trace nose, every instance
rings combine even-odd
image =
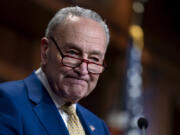
[[[88,64],[86,62],[82,62],[79,66],[74,69],[74,70],[80,74],[80,75],[84,75],[88,74]]]

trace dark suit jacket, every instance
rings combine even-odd
[[[0,84],[0,135],[68,135],[68,131],[55,105],[42,84],[33,72],[32,74],[23,80],[18,81],[8,82]],[[79,117],[87,135],[109,135],[109,132],[104,122],[99,118],[89,111],[77,103],[77,113]]]

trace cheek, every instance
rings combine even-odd
[[[59,94],[60,90],[63,90],[67,88],[65,87],[69,87],[69,86],[66,81],[65,77],[67,73],[69,70],[67,67],[62,67],[64,66],[61,67],[60,65],[60,67],[55,70],[54,68],[53,71],[54,69],[54,73],[53,77],[54,75],[53,79],[55,91],[57,91]]]
[[[56,85],[62,81],[65,73],[69,70],[68,68],[63,66],[61,62],[61,59],[57,56],[59,55],[53,57],[49,57],[49,58],[47,62],[47,67],[48,71],[47,69],[47,74],[50,74],[51,76],[51,80],[52,78],[53,82],[56,82]]]
[[[92,77],[90,78],[92,78],[90,86],[91,91],[96,87],[99,77],[99,75],[92,75]]]
[[[68,67],[66,67],[61,64],[62,65],[60,65],[56,68],[56,72],[57,71],[55,75],[59,78],[58,79],[59,84],[61,84],[64,80],[65,82],[65,77],[66,77],[68,73],[69,75],[69,73],[72,69]]]

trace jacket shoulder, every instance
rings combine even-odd
[[[18,81],[13,81],[5,82],[0,84],[0,92],[2,92],[8,94],[13,95],[17,93],[22,91],[23,88],[24,90],[24,81],[22,80],[16,80]]]

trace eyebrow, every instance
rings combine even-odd
[[[66,44],[65,44],[63,48],[66,49],[71,49],[69,48],[74,49],[75,49],[81,52],[82,52],[82,49],[79,47],[77,47],[79,46],[73,43],[68,43]],[[91,51],[90,54],[94,55],[99,55],[97,56],[103,57],[103,54],[101,53],[99,52],[101,51],[95,50]]]

